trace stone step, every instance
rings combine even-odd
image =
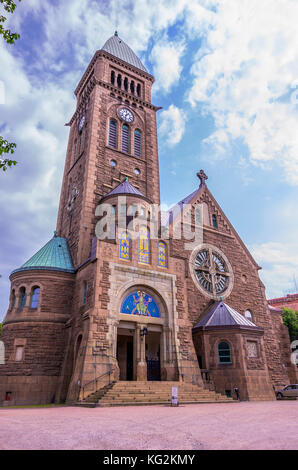
[[[142,382],[120,381],[113,384],[104,390],[100,390],[92,394],[84,400],[84,403],[88,402],[96,403],[100,406],[116,406],[156,404],[171,404],[172,385],[178,387],[179,404],[194,403],[226,403],[233,402],[233,399],[209,390],[201,386],[197,385],[178,382]]]

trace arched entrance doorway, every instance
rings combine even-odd
[[[164,330],[164,321],[163,310],[161,302],[155,294],[143,286],[142,288],[132,288],[125,294],[120,306],[119,321],[117,329],[117,358],[120,372],[119,376],[120,380],[161,380],[161,372],[163,365],[163,357],[162,352],[164,348],[163,332]]]

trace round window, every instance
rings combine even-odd
[[[116,167],[117,166],[117,162],[114,160],[112,160],[111,159],[110,164],[112,167]]]
[[[136,175],[140,175],[140,171],[137,167],[136,169],[135,167],[134,172]]]
[[[216,299],[223,298],[229,295],[233,287],[233,273],[231,265],[225,255],[218,249],[210,245],[204,244],[194,250],[190,258],[191,268],[191,273],[197,287],[207,296]]]

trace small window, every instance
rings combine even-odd
[[[16,299],[15,291],[13,288],[11,298],[11,310],[15,307]]]
[[[87,300],[87,281],[84,281],[83,284],[83,295],[82,304],[85,305]]]
[[[129,128],[127,125],[123,125],[122,130],[122,152],[128,153],[129,151]]]
[[[145,217],[146,215],[146,210],[144,206],[142,206],[141,209],[140,213],[141,217]]]
[[[149,264],[150,264],[150,234],[149,229],[145,226],[141,226],[139,232],[139,254],[138,258],[140,263]]]
[[[159,242],[158,245],[158,251],[157,255],[158,263],[157,261],[158,266],[166,268],[167,266],[167,259],[166,244],[163,242]]]
[[[134,204],[133,204],[129,206],[129,209],[128,214],[134,216],[136,215],[137,210],[137,206]]]
[[[109,130],[109,146],[115,148],[116,148],[117,138],[117,125],[116,121],[112,119],[111,121],[110,119]]]
[[[19,310],[22,311],[26,304],[26,297],[27,299],[26,291],[24,287],[23,286],[20,290],[19,306]]]
[[[124,87],[125,91],[128,91],[128,81],[127,77],[125,77],[124,82]]]
[[[18,362],[23,360],[23,358],[24,346],[17,346],[16,349],[15,357],[15,361],[19,361]]]
[[[139,83],[137,86],[137,94],[139,98],[141,94],[141,87]]]
[[[110,164],[112,167],[116,167],[117,166],[117,162],[114,160],[112,160],[111,159]]]
[[[250,321],[252,321],[252,314],[250,310],[246,310],[245,313],[245,318],[249,320]]]
[[[5,397],[5,401],[10,401],[11,400],[12,392],[8,391],[10,392],[6,392]]]
[[[30,308],[35,309],[37,309],[38,308],[40,292],[40,288],[37,286],[32,289],[31,299]]]
[[[122,82],[122,78],[120,74],[118,74],[117,79],[117,84],[118,88],[121,88]]]
[[[140,171],[137,167],[136,169],[135,167],[134,172],[137,176],[140,175]]]
[[[228,363],[232,363],[231,357],[231,353],[230,346],[227,342],[220,342],[218,346],[218,353],[219,363],[223,364]]]
[[[196,224],[200,224],[201,222],[201,214],[200,209],[196,209],[195,212],[195,222]]]
[[[130,86],[130,90],[133,95],[135,91],[135,86],[134,81],[131,81]]]
[[[115,80],[115,73],[113,70],[111,73],[111,84],[113,84],[114,86]]]
[[[140,157],[141,155],[141,132],[139,130],[135,130],[134,135],[134,154],[136,157]]]
[[[217,217],[214,213],[212,216],[212,224],[215,229],[216,229],[218,228]]]
[[[120,238],[120,258],[126,260],[130,260],[131,242],[131,240],[128,234],[125,232],[124,234],[123,232]]]

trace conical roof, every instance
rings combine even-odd
[[[148,73],[148,72],[140,60],[128,45],[118,36],[117,32],[115,32],[114,36],[110,37],[105,43],[102,49],[116,57],[132,65],[137,68],[142,70]]]
[[[43,270],[51,270],[67,272],[73,273],[75,272],[70,252],[68,246],[67,239],[59,237],[55,234],[53,238],[26,262],[19,268],[13,271],[12,274],[23,271],[36,269]]]
[[[112,195],[123,194],[130,194],[140,196],[144,198],[146,197],[137,189],[126,179],[116,187],[105,196],[105,198]]]
[[[222,301],[214,303],[208,310],[200,321],[195,325],[194,329],[203,329],[215,327],[243,327],[248,328],[259,329],[254,323],[249,320],[243,315],[238,312]]]

